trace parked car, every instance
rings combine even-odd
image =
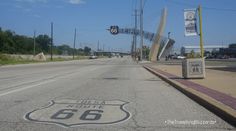
[[[92,55],[88,58],[91,59],[97,59],[97,56],[93,55]]]
[[[177,59],[185,59],[187,57],[183,56],[177,56]]]

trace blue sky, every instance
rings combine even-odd
[[[77,48],[86,45],[96,49],[98,40],[100,45],[104,45],[106,50],[110,49],[123,50],[130,50],[132,37],[128,35],[120,34],[116,36],[111,35],[106,29],[111,25],[118,25],[120,28],[125,27],[134,27],[134,18],[133,16],[135,7],[139,8],[139,0],[1,0],[0,5],[0,17],[1,15],[0,26],[3,30],[8,29],[15,31],[18,34],[33,36],[33,30],[37,30],[37,34],[46,34],[50,35],[50,23],[54,22],[54,40],[56,45],[67,44],[72,46],[73,40],[74,28],[77,28],[78,32],[76,44]],[[236,0],[145,0],[144,13],[144,30],[155,33],[159,23],[161,10],[163,7],[167,7],[168,11],[167,24],[166,23],[165,36],[169,32],[171,32],[171,37],[176,40],[175,47],[179,48],[183,45],[198,45],[199,41],[199,37],[185,37],[184,32],[183,9],[190,8],[196,8],[200,3],[203,7],[203,37],[205,45],[218,45],[236,42],[236,31],[235,27],[236,19]],[[152,44],[148,41],[144,41],[146,45],[150,46]]]

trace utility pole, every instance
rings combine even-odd
[[[133,35],[133,40],[131,42],[131,55],[134,60],[134,33]]]
[[[73,53],[73,60],[74,58],[75,53],[75,49],[76,37],[76,27],[75,29],[74,36],[74,40]]]
[[[143,0],[140,0],[140,37],[141,35],[140,46],[141,46],[140,49],[140,61],[142,61],[143,57]]]
[[[35,42],[36,30],[34,30],[34,39],[33,37],[34,41],[34,49],[33,54],[35,57],[35,48],[36,42]]]
[[[105,47],[104,43],[102,46],[102,56],[106,55],[105,54],[104,51]]]
[[[137,9],[135,9],[135,31],[134,35],[135,33],[134,38],[134,46],[135,58],[135,60],[137,56],[136,56],[137,54],[136,50],[137,52],[136,46],[137,48]]]
[[[99,51],[99,42],[98,40],[97,47],[97,51]]]
[[[135,9],[135,15],[134,13],[135,18],[134,16],[135,20],[134,18],[135,25],[134,28],[133,39],[131,49],[132,47],[131,51],[131,55],[132,54],[135,60],[136,60],[137,55],[136,57],[137,53],[136,50],[137,52],[136,46],[137,48],[137,32],[138,34],[137,29],[137,18],[138,14],[137,13],[137,9]]]
[[[51,22],[51,62],[53,59],[53,52],[52,54],[53,46],[53,22]]]

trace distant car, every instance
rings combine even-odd
[[[170,55],[170,59],[177,59],[177,55]]]
[[[90,59],[97,59],[97,56],[93,55],[88,58]]]
[[[183,56],[177,56],[177,59],[185,59],[187,57]]]

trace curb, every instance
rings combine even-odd
[[[229,111],[226,110],[228,109],[224,109],[221,107],[218,106],[220,105],[224,105],[214,100],[208,96],[197,91],[192,90],[187,87],[186,86],[172,80],[168,78],[164,75],[160,73],[155,71],[149,67],[144,65],[143,67],[147,70],[153,74],[157,76],[174,87],[181,92],[187,96],[191,99],[193,100],[213,113],[221,118],[226,121],[233,126],[236,127],[236,115]],[[227,108],[226,105],[225,107]]]

